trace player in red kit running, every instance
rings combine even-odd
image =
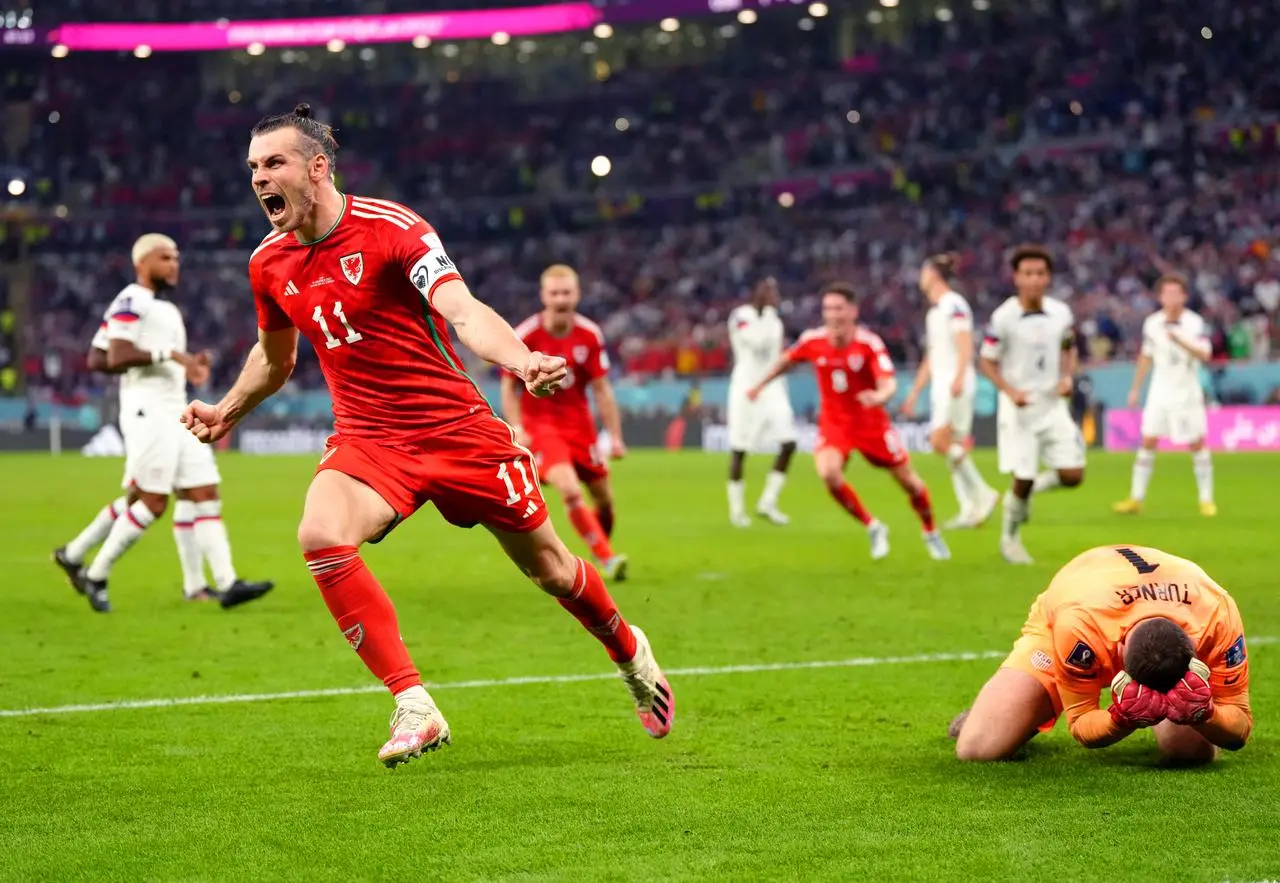
[[[504,416],[516,430],[518,440],[532,449],[542,482],[552,485],[563,498],[570,522],[589,547],[609,579],[621,581],[626,577],[627,557],[612,550],[613,502],[606,461],[597,447],[598,432],[586,391],[590,387],[610,442],[609,456],[625,456],[620,416],[608,377],[609,363],[603,334],[597,325],[576,312],[580,299],[578,274],[568,265],[556,264],[544,271],[540,281],[543,310],[515,327],[516,335],[532,350],[566,360],[567,372],[554,397],[535,396],[518,384],[517,376],[505,373],[500,384]],[[594,513],[586,504],[579,484],[584,483],[596,504]]]
[[[898,388],[892,364],[881,338],[858,324],[858,307],[853,287],[835,281],[821,290],[824,327],[805,332],[747,395],[754,400],[767,384],[799,362],[813,363],[818,380],[820,405],[815,458],[816,469],[833,497],[868,529],[872,559],[881,559],[889,553],[888,528],[869,513],[843,475],[851,452],[858,451],[871,465],[888,470],[907,493],[924,527],[924,539],[930,556],[936,560],[950,559],[950,551],[935,526],[928,488],[913,467],[885,407]]]
[[[371,672],[382,680],[396,699],[389,737],[378,756],[390,768],[451,741],[448,725],[425,688],[401,638],[393,604],[360,557],[360,544],[377,541],[428,501],[455,526],[485,525],[516,565],[600,640],[618,667],[647,733],[659,739],[670,730],[675,702],[643,632],[625,623],[594,566],[571,554],[550,525],[529,452],[520,447],[463,370],[447,336],[450,324],[473,352],[521,376],[532,394],[551,395],[566,375],[565,360],[530,351],[494,311],[473,298],[432,227],[407,208],[392,202],[343,195],[332,180],[337,145],[330,128],[312,119],[308,105],[299,105],[293,113],[266,118],[254,128],[247,158],[255,193],[274,229],[250,257],[249,276],[257,308],[260,335],[236,384],[216,406],[197,401],[188,406],[182,420],[201,441],[215,442],[286,382],[294,366],[299,331],[314,345],[331,394],[336,426],[308,491],[297,536],[309,568],[338,627]]]

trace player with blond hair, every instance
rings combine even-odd
[[[162,296],[178,284],[181,260],[176,242],[165,234],[151,233],[138,238],[130,252],[137,279],[119,293],[108,308],[91,344],[90,367],[120,376],[120,424],[127,454],[123,484],[128,493],[107,505],[76,537],[53,552],[54,560],[96,612],[110,612],[107,581],[114,564],[166,510],[170,496],[178,497],[174,507],[174,536],[183,573],[184,595],[189,600],[218,600],[225,609],[261,597],[273,587],[272,582],[248,582],[239,578],[233,565],[230,544],[221,519],[220,476],[212,451],[184,432],[178,420],[185,404],[187,383],[202,384],[210,373],[208,353],[186,353],[187,333],[180,309]],[[101,542],[101,549],[86,568],[83,563],[88,551]],[[208,561],[215,587],[207,587],[203,567]]]
[[[608,375],[610,364],[601,327],[576,311],[581,299],[579,277],[574,269],[562,263],[544,269],[540,279],[541,310],[515,327],[516,336],[533,351],[566,360],[566,373],[554,397],[536,396],[524,387],[516,375],[506,371],[501,378],[500,392],[504,418],[515,428],[518,440],[532,450],[541,481],[554,487],[564,502],[570,522],[591,551],[598,565],[611,580],[625,580],[628,558],[613,550],[614,500],[606,460],[625,456],[620,413]],[[607,452],[601,450],[587,389],[592,393],[609,441]],[[584,484],[596,507],[589,508],[581,490]]]
[[[292,112],[265,118],[253,128],[247,159],[253,191],[273,229],[249,258],[249,278],[258,317],[259,337],[234,388],[217,404],[192,401],[183,420],[200,441],[215,442],[288,381],[296,362],[299,333],[305,334],[317,353],[333,402],[335,429],[307,492],[296,539],[324,602],[348,644],[394,698],[389,737],[377,755],[390,768],[451,742],[451,729],[430,695],[404,642],[394,605],[361,556],[362,544],[380,541],[421,507],[431,502],[446,520],[459,527],[485,526],[517,568],[597,639],[617,667],[644,730],[655,739],[668,735],[675,715],[674,697],[645,635],[623,618],[595,566],[570,552],[550,523],[531,454],[497,415],[463,367],[449,339],[450,326],[474,354],[517,375],[534,395],[552,395],[569,372],[566,360],[530,350],[499,315],[472,295],[435,229],[411,209],[391,201],[341,193],[332,176],[338,147],[331,128],[313,119],[304,103]],[[498,634],[501,650],[518,655],[520,648]]]
[[[970,528],[980,526],[988,519],[999,501],[999,494],[986,482],[971,457],[967,443],[972,432],[976,391],[975,350],[973,315],[968,302],[954,288],[951,281],[956,269],[956,258],[951,253],[929,256],[920,269],[919,287],[931,304],[926,316],[926,352],[920,363],[913,386],[903,403],[902,410],[905,416],[914,416],[917,400],[927,383],[930,387],[930,443],[935,453],[946,458],[959,507],[959,514],[947,524],[948,528]]]
[[[1150,383],[1141,420],[1141,445],[1133,463],[1130,496],[1113,507],[1120,514],[1136,514],[1140,512],[1152,477],[1159,440],[1163,438],[1190,448],[1201,514],[1209,517],[1217,514],[1213,490],[1213,467],[1211,454],[1204,444],[1207,431],[1207,414],[1204,390],[1200,380],[1200,370],[1213,353],[1205,320],[1186,306],[1189,294],[1187,281],[1181,276],[1165,275],[1153,287],[1162,308],[1146,318],[1143,325],[1141,349],[1128,399],[1130,409],[1137,406],[1144,381],[1150,373]]]
[[[1072,736],[1088,749],[1110,746],[1143,728],[1152,727],[1161,754],[1180,762],[1210,762],[1220,748],[1237,751],[1247,743],[1254,722],[1249,702],[1246,640],[1240,613],[1232,597],[1194,562],[1150,547],[1120,545],[1091,548],[1065,564],[1034,603],[1010,655],[980,691],[971,709],[959,715],[949,728],[960,760],[987,761],[1008,759],[1039,732],[1047,732],[1064,713]],[[1109,683],[1113,699],[1108,709],[1099,708],[1101,694]]]

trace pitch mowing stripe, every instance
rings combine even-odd
[[[386,688],[378,684],[361,686],[254,694],[236,694],[133,700],[90,704],[75,704],[42,708],[0,709],[0,718],[11,718],[52,715],[262,702],[382,693]],[[670,669],[665,671],[669,677],[693,677],[770,672],[989,660],[1006,657],[1008,650],[974,652],[940,653],[879,657],[860,657],[838,660],[768,663]],[[616,672],[570,675],[534,676],[432,683],[426,685],[432,690],[480,689],[529,685],[566,684],[610,680],[618,677]],[[1280,638],[1264,636],[1248,639],[1253,646],[1276,643]]]

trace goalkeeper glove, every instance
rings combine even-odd
[[[1193,658],[1188,671],[1175,687],[1165,694],[1167,702],[1167,718],[1174,723],[1188,725],[1203,723],[1213,714],[1214,706],[1209,679],[1210,671],[1207,665],[1198,659]]]
[[[1135,681],[1125,671],[1120,671],[1112,681],[1112,702],[1109,711],[1114,722],[1121,726],[1132,729],[1149,727],[1158,723],[1166,717],[1167,709],[1166,695],[1142,686]]]

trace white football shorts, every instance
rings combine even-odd
[[[144,492],[169,495],[175,491],[220,484],[220,476],[211,446],[202,444],[178,421],[177,414],[167,408],[121,410],[120,425],[126,448],[126,461],[122,485],[127,488],[132,484]]]
[[[974,390],[965,390],[959,397],[951,398],[949,388],[943,387],[931,391],[930,402],[930,430],[949,426],[956,440],[960,441],[971,435],[974,419],[974,410],[976,394]]]
[[[1167,439],[1177,445],[1187,445],[1204,439],[1207,433],[1207,409],[1203,403],[1170,406],[1149,402],[1142,411],[1141,422],[1141,433],[1144,438]]]
[[[1055,403],[1038,421],[1023,424],[1016,414],[1002,413],[997,426],[997,440],[999,471],[1003,474],[1012,474],[1015,479],[1034,480],[1041,465],[1053,470],[1082,469],[1086,466],[1086,446],[1080,429],[1072,419],[1065,400]]]
[[[727,419],[730,450],[757,453],[776,452],[781,445],[798,440],[794,415],[784,388],[767,388],[755,402],[748,400],[744,391],[731,390],[728,398]]]

